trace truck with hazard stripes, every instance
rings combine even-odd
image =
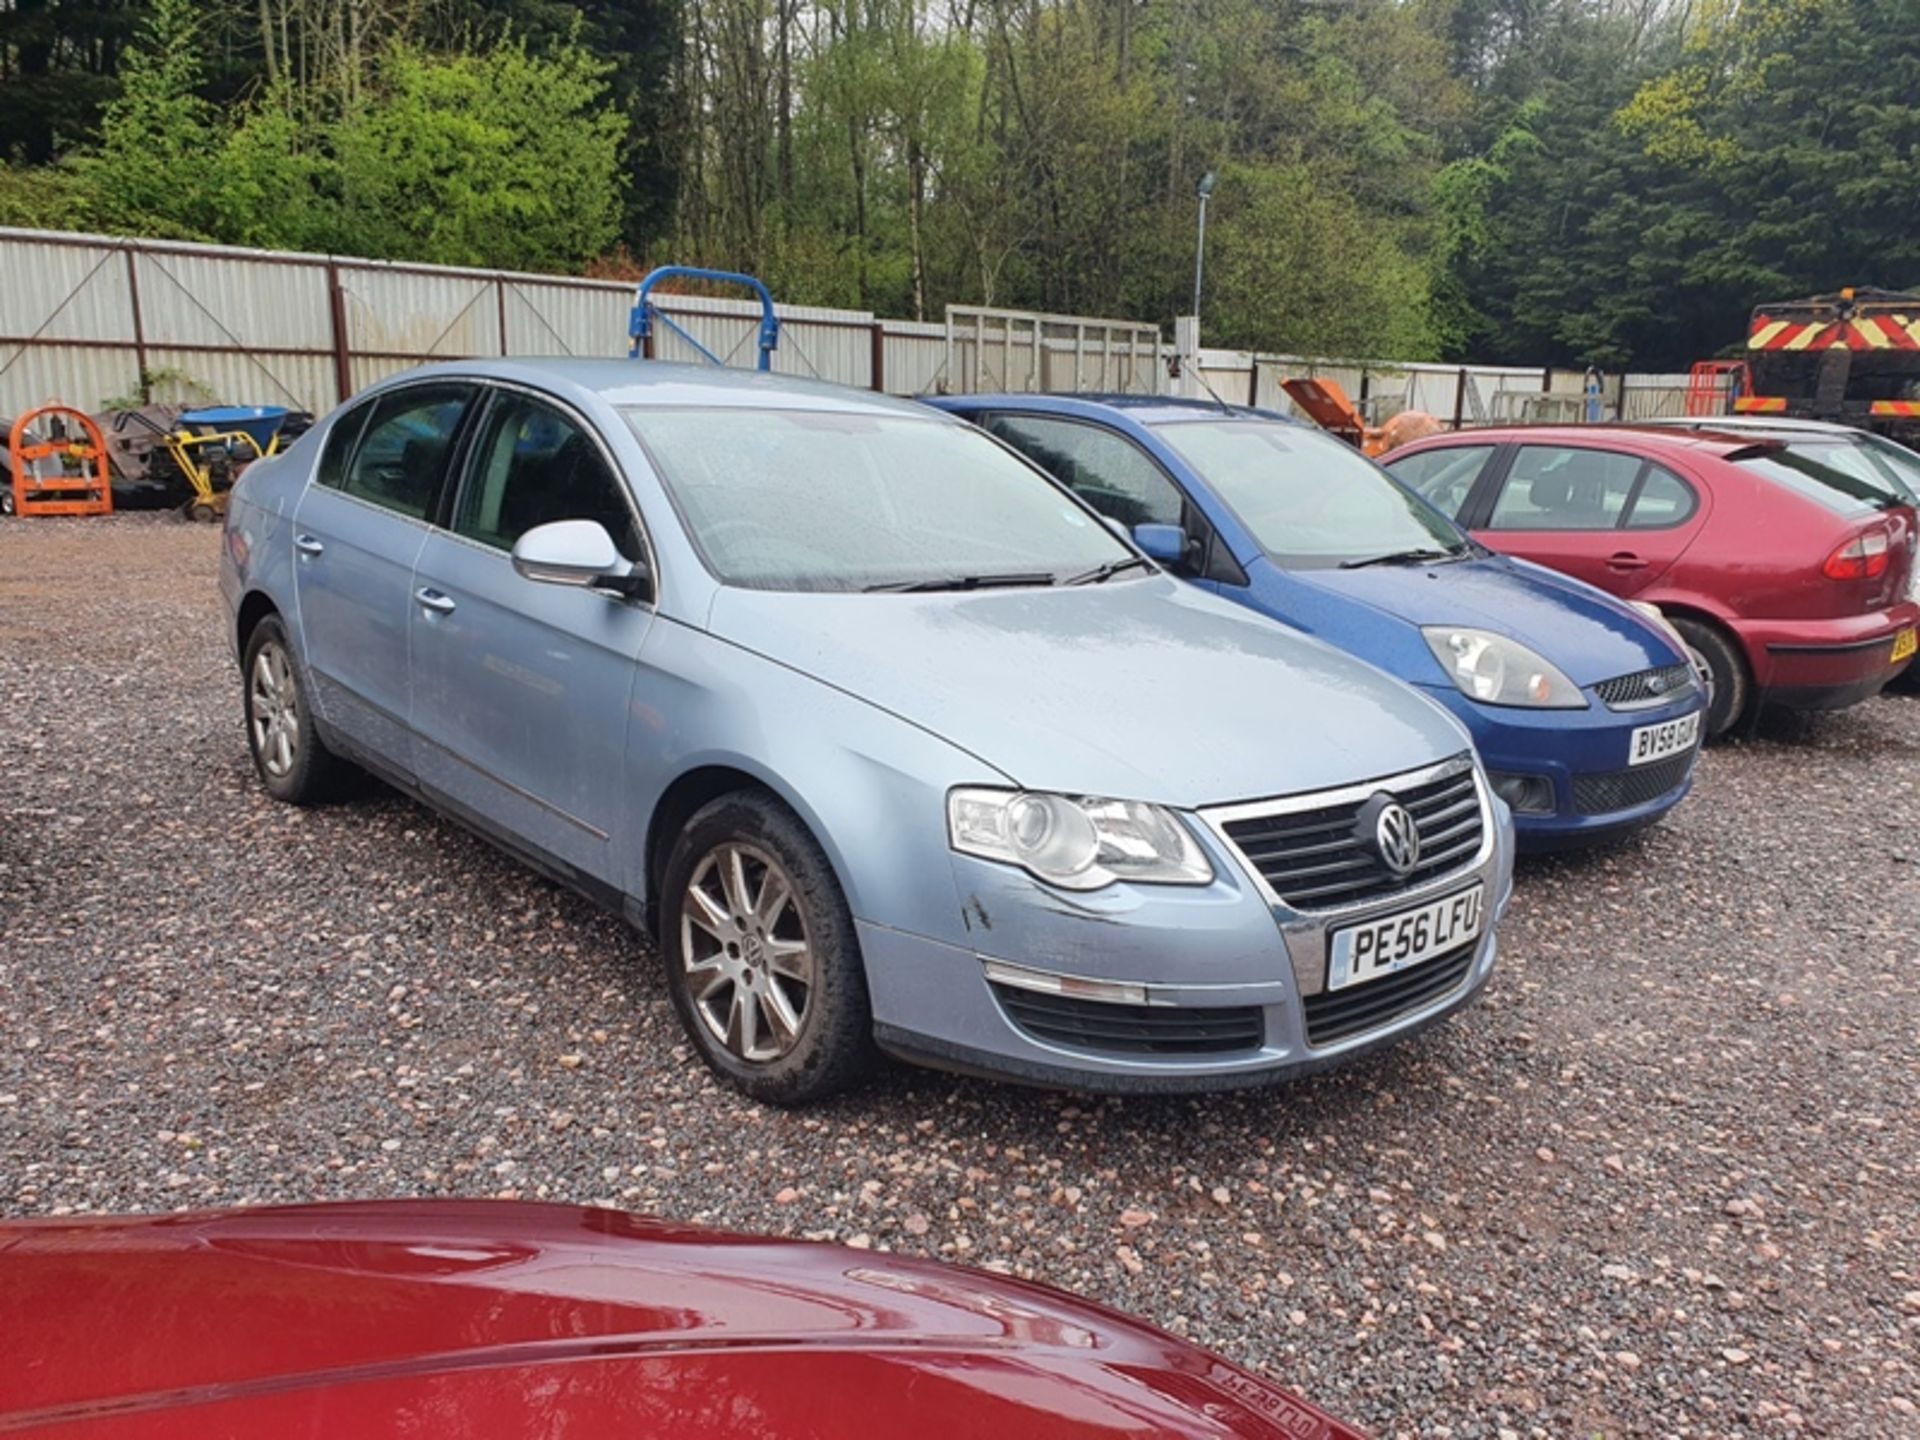
[[[1746,348],[1748,376],[1734,386],[1730,406],[1735,414],[1770,415],[1840,422],[1920,445],[1920,294],[1860,287],[1799,300],[1758,305],[1752,313]]]

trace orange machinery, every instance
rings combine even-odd
[[[1435,418],[1422,411],[1403,411],[1377,427],[1368,425],[1357,406],[1351,401],[1337,381],[1330,378],[1301,378],[1289,378],[1280,382],[1284,391],[1317,425],[1358,448],[1368,457],[1377,457],[1415,439],[1440,432],[1443,427]]]
[[[86,516],[112,513],[112,499],[107,446],[101,430],[88,414],[68,406],[53,404],[29,412],[16,420],[9,435],[8,446],[11,458],[11,487],[15,513],[22,516]],[[58,460],[58,473],[39,473],[38,461]],[[56,438],[34,438],[42,433]]]

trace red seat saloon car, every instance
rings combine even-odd
[[[1901,489],[1810,439],[1610,426],[1493,428],[1455,433],[1411,444],[1385,460],[1392,473],[1494,549],[1576,576],[1625,599],[1655,605],[1676,626],[1713,678],[1708,733],[1722,734],[1762,704],[1809,710],[1842,708],[1873,696],[1912,660],[1920,615],[1915,509]]]
[[[854,1249],[738,1236],[638,1219],[615,1211],[486,1201],[395,1201],[113,1219],[68,1219],[0,1225],[0,1432],[70,1440],[379,1440],[529,1440],[705,1440],[716,1437],[872,1440],[895,1435],[1077,1440],[1124,1434],[1248,1440],[1361,1440],[1359,1433],[1243,1370],[1142,1323],[1035,1284]]]

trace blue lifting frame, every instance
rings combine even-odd
[[[641,358],[656,320],[691,345],[711,363],[724,368],[726,362],[715,355],[656,306],[651,299],[652,288],[663,280],[681,278],[733,284],[748,288],[756,294],[763,309],[759,328],[757,370],[770,371],[771,356],[778,344],[780,325],[771,296],[764,284],[757,278],[741,273],[694,267],[669,265],[654,269],[638,285],[629,323],[630,343],[629,358]]]

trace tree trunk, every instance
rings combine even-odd
[[[275,35],[269,0],[258,0],[258,14],[262,46],[263,64],[267,79],[270,85],[278,83],[281,77],[280,67],[275,44]]]
[[[913,314],[916,321],[925,320],[926,298],[926,272],[922,225],[922,211],[925,176],[924,154],[917,139],[910,139],[907,148],[909,175],[909,225],[911,257]]]

